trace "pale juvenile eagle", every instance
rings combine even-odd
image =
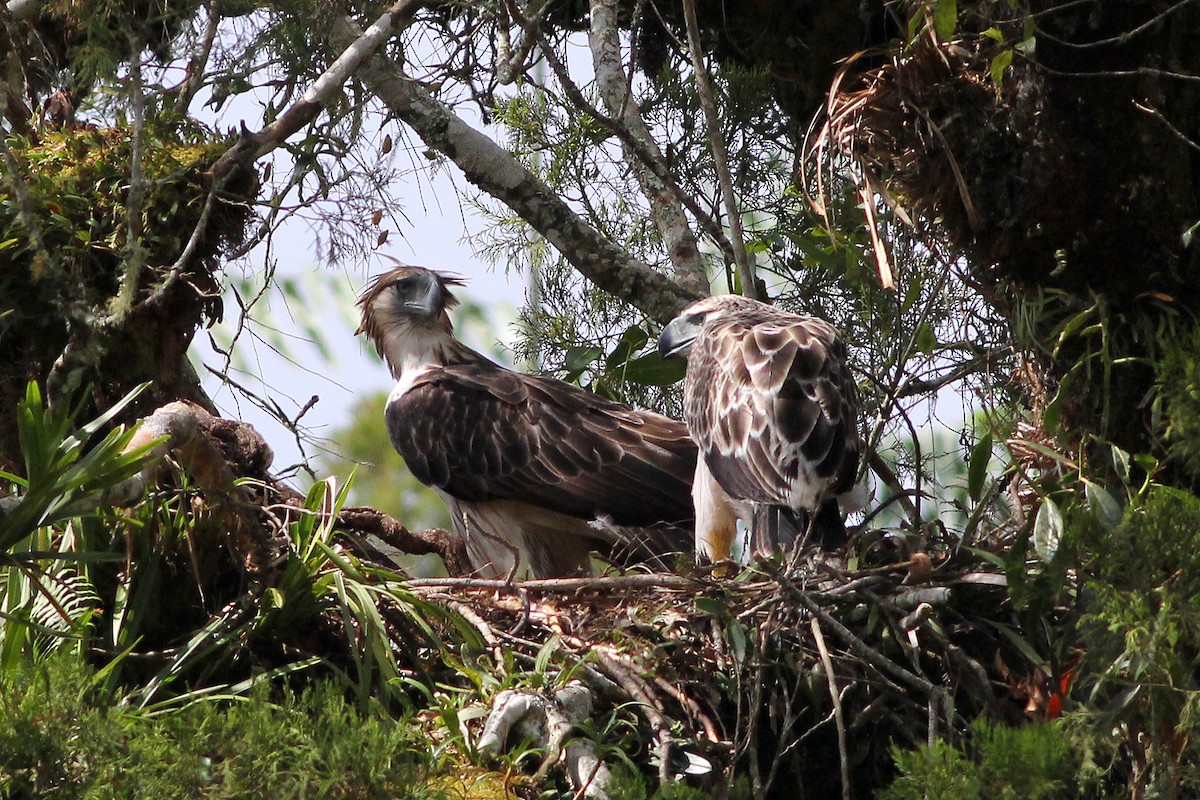
[[[697,453],[683,422],[614,402],[559,380],[519,373],[500,366],[455,339],[447,310],[458,304],[449,287],[461,285],[462,280],[420,267],[404,266],[378,276],[358,299],[362,310],[361,330],[373,341],[397,382],[386,404],[386,424],[392,442],[415,476],[443,497],[477,576],[502,579],[514,573],[545,577],[586,574],[590,571],[589,549],[609,558],[648,558],[692,549],[690,485]]]
[[[850,509],[860,504],[862,491],[855,488],[861,445],[857,426],[856,389],[846,364],[846,348],[837,330],[824,320],[789,313],[739,295],[708,297],[689,306],[664,329],[658,342],[662,355],[687,355],[687,371],[684,387],[685,420],[701,454],[693,484],[698,552],[714,560],[728,557],[737,517],[750,528],[754,554],[768,555],[811,529],[828,549],[844,544],[845,528],[838,501]]]

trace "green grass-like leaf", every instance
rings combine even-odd
[[[74,431],[74,421],[79,411],[78,407],[64,412],[48,408],[44,403],[38,385],[31,381],[17,410],[18,432],[25,465],[25,476],[0,473],[0,478],[19,486],[18,502],[0,513],[0,551],[11,550],[38,529],[62,523],[70,519],[95,512],[104,493],[140,471],[157,440],[127,451],[134,432],[121,426],[112,429],[99,443],[86,447],[87,443],[145,389],[145,385],[136,388],[103,414]]]

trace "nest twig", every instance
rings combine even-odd
[[[767,792],[772,785],[855,791],[880,779],[851,769],[870,749],[887,747],[893,742],[924,743],[931,725],[938,733],[959,730],[977,711],[1009,703],[985,667],[1004,644],[968,618],[1004,615],[1000,574],[979,572],[980,564],[943,565],[924,586],[905,585],[912,572],[908,561],[849,572],[811,560],[798,574],[786,575],[775,564],[762,564],[734,578],[652,573],[600,577],[503,582],[463,578],[413,579],[406,585],[424,599],[464,610],[474,626],[487,628],[487,648],[501,647],[523,664],[548,664],[534,683],[551,686],[570,677],[584,681],[612,710],[627,704],[655,753],[660,779],[670,778],[684,753],[710,760],[720,774],[745,773],[753,760],[759,763],[757,791]],[[831,776],[811,768],[811,754],[828,750],[843,767]],[[548,663],[542,650],[548,647],[555,651]]]

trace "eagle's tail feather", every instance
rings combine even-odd
[[[645,563],[659,570],[674,571],[678,557],[689,554],[694,550],[695,535],[692,526],[686,524],[662,523],[643,527],[618,525],[609,515],[601,514],[587,525],[594,536],[591,545],[604,560],[623,566]]]
[[[780,549],[787,553],[798,540],[820,544],[823,549],[830,551],[836,550],[845,545],[847,538],[845,524],[836,500],[830,499],[821,504],[814,516],[805,510],[795,511],[786,507],[761,505],[756,508],[752,527],[751,544],[753,554],[758,557],[768,557]]]

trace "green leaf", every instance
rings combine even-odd
[[[683,379],[686,372],[686,360],[679,358],[665,358],[655,352],[628,362],[624,374],[625,380],[639,385],[661,387],[669,386]]]
[[[1046,562],[1050,562],[1057,552],[1061,539],[1064,525],[1061,511],[1058,506],[1051,498],[1047,497],[1043,501],[1035,519],[1033,535],[1035,549],[1041,559]]]
[[[739,664],[744,663],[746,658],[748,646],[748,641],[745,630],[740,622],[735,619],[730,621],[726,628],[727,639],[730,653],[735,661]]]
[[[698,612],[704,613],[716,617],[723,617],[728,613],[728,609],[725,603],[715,598],[701,596],[694,599],[694,606]]]
[[[936,33],[941,41],[948,41],[953,38],[957,28],[957,0],[936,0],[934,7],[934,24]]]
[[[1111,450],[1114,466],[1119,476],[1122,480],[1127,482],[1130,477],[1130,457],[1128,452],[1120,448],[1115,445],[1111,445]]]
[[[1110,531],[1116,528],[1121,521],[1123,513],[1120,503],[1103,487],[1096,483],[1084,478],[1085,494],[1089,507],[1096,518],[1106,530]]]
[[[914,305],[919,300],[924,283],[922,280],[909,280],[907,285],[900,309],[901,314],[907,313]]]
[[[595,346],[572,346],[566,350],[564,362],[567,372],[563,379],[569,382],[576,382],[584,370],[603,355],[603,350]]]
[[[1095,317],[1099,306],[1094,305],[1070,318],[1060,328],[1052,355],[1056,358],[1064,343],[1077,333],[1082,331],[1084,333],[1095,330],[1102,330],[1102,328],[1097,329],[1094,325],[1087,328],[1083,327]]]
[[[990,67],[990,73],[993,83],[998,86],[1002,84],[1005,71],[1011,64],[1013,60],[1013,50],[1009,49],[1004,49],[992,59]]]
[[[1045,659],[1041,656],[1030,642],[1008,626],[1002,623],[985,620],[985,622],[993,627],[1009,641],[1027,660],[1031,665],[1041,665],[1045,663]]]
[[[281,609],[285,606],[286,600],[285,594],[277,588],[271,587],[265,591],[263,600],[266,608],[274,608]]]
[[[937,347],[938,341],[935,333],[932,327],[927,323],[923,323],[916,336],[915,343],[919,351],[927,355],[932,354]]]
[[[1006,566],[1006,562],[1004,556],[982,548],[964,546],[961,550],[982,561],[987,562],[1002,568]]]
[[[1043,428],[1049,432],[1056,432],[1059,428],[1063,404],[1071,394],[1070,390],[1076,376],[1076,372],[1074,368],[1060,380],[1059,386],[1054,396],[1043,412]]]
[[[910,17],[907,24],[907,42],[912,43],[915,39],[923,24],[924,20],[924,11],[923,7],[918,7]]]
[[[540,647],[535,660],[534,671],[534,675],[541,676],[545,675],[549,666],[551,659],[559,647],[562,635],[556,632]]]
[[[619,368],[623,365],[639,350],[647,343],[649,337],[646,331],[636,325],[630,327],[622,334],[614,348],[607,358],[605,364],[607,371]]]
[[[973,501],[978,501],[982,494],[983,487],[992,453],[993,440],[990,432],[985,432],[971,452],[968,467],[968,494]]]

